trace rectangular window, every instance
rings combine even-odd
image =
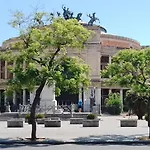
[[[12,79],[13,77],[13,72],[12,74],[8,68],[7,69],[7,79]],[[13,62],[8,62],[7,67],[9,67],[10,65],[10,68],[13,64]]]
[[[1,65],[0,69],[1,75],[1,79],[5,79],[5,61],[2,61],[1,59]]]
[[[100,65],[101,63],[100,67],[100,70],[104,70],[109,63],[109,56],[102,56],[101,59]],[[108,78],[108,76],[104,76],[106,77],[102,77],[104,78]]]

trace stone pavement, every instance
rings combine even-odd
[[[62,121],[62,127],[60,128],[45,128],[44,125],[37,125],[37,137],[41,137],[40,138],[44,137],[49,139],[52,141],[58,141],[77,142],[84,142],[113,141],[132,141],[137,140],[137,137],[144,136],[148,135],[148,131],[147,122],[144,120],[139,120],[138,123],[138,127],[122,127],[121,129],[119,119],[121,119],[124,117],[120,116],[102,116],[101,119],[100,123],[100,127],[82,127],[82,125],[71,125],[70,126],[69,121]],[[19,138],[25,138],[30,137],[31,129],[31,125],[24,123],[24,128],[8,128],[6,127],[7,123],[1,120],[0,125],[0,140],[14,139]]]

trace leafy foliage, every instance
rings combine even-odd
[[[26,114],[25,117],[25,119],[29,119],[30,118],[30,114]]]
[[[102,76],[106,75],[110,76],[109,77],[107,81],[107,84],[113,85],[115,84],[119,84],[120,86],[128,88],[132,90],[132,93],[136,94],[139,98],[140,95],[140,97],[141,98],[136,99],[136,103],[133,99],[134,106],[137,106],[134,108],[137,115],[138,112],[138,115],[142,120],[141,115],[145,114],[142,111],[146,109],[145,103],[145,99],[144,102],[142,97],[146,96],[148,100],[148,107],[147,112],[149,115],[150,111],[150,94],[149,96],[150,90],[150,48],[146,48],[146,49],[137,50],[133,49],[129,49],[120,51],[113,57],[112,64],[109,64],[106,68],[106,69],[101,72]],[[149,117],[148,125],[150,128],[150,119]],[[136,110],[142,110],[140,113]],[[143,106],[143,108],[139,108],[142,107]]]
[[[81,85],[81,82],[83,87],[87,87],[90,83],[89,76],[89,67],[80,59],[76,57],[65,57],[65,59],[56,67],[54,76],[53,77],[55,81],[57,81],[55,85],[56,85],[57,89],[56,90],[56,94],[59,95],[59,89],[60,89],[65,92],[69,90],[69,92],[74,93],[78,93]]]
[[[88,114],[87,117],[87,119],[96,119],[97,117],[97,115],[95,114]]]
[[[108,106],[114,106],[121,105],[121,102],[119,93],[110,93],[108,98],[106,98],[106,102],[107,100],[106,105],[106,106],[110,105]]]
[[[36,116],[36,119],[44,118],[46,116],[43,114],[36,114],[35,118]],[[30,119],[30,114],[26,114],[25,117],[25,119]]]
[[[138,117],[138,119],[142,119],[146,112],[147,112],[147,108],[148,96],[144,96],[136,94],[137,93],[128,92],[126,97],[125,100],[126,101],[128,106],[131,111],[132,109],[134,114],[135,113]]]
[[[43,114],[36,114],[36,119],[41,119],[45,117],[45,115]]]
[[[121,101],[119,93],[110,93],[108,98],[106,100],[106,105],[108,113],[109,113],[113,115],[117,115],[121,113]]]
[[[137,93],[140,93],[146,95],[150,93],[149,79],[150,77],[150,67],[149,69],[150,63],[150,50],[149,48],[147,49],[137,50],[133,49],[129,49],[120,51],[113,57],[112,64],[109,64],[106,68],[106,69],[101,72],[102,77],[103,76],[106,75],[110,77],[107,81],[107,84],[118,84],[123,87],[126,87]]]
[[[22,89],[26,89],[30,92],[36,88],[36,93],[31,107],[31,111],[30,116],[32,127],[31,139],[36,141],[36,125],[35,118],[36,120],[35,112],[37,104],[40,102],[40,95],[43,89],[46,84],[50,86],[55,83],[56,87],[56,93],[60,95],[61,89],[66,90],[71,89],[71,91],[77,91],[77,88],[82,85],[83,87],[88,85],[90,82],[89,76],[87,71],[88,67],[76,58],[67,58],[69,51],[79,55],[81,51],[84,47],[91,34],[91,32],[85,28],[75,19],[71,19],[65,20],[60,17],[55,18],[51,13],[43,12],[37,12],[30,15],[26,17],[23,13],[19,12],[14,13],[13,18],[10,22],[11,26],[19,30],[20,36],[16,40],[16,41],[7,46],[9,50],[5,52],[0,54],[0,59],[5,60],[12,63],[15,62],[15,65],[9,68],[11,72],[15,74],[14,78],[9,80],[7,88],[7,94],[12,94],[13,91],[19,91]]]
[[[4,53],[1,53],[0,58],[9,62],[15,62],[15,66],[9,67],[10,72],[15,74],[15,78],[9,80],[8,83],[7,93],[11,95],[13,91],[20,91],[20,89],[27,89],[31,91],[45,79],[47,85],[52,85],[55,81],[56,89],[56,93],[60,94],[61,89],[66,90],[71,89],[71,91],[76,91],[79,87],[79,85],[88,86],[90,82],[88,78],[88,66],[83,63],[84,62],[76,58],[66,58],[68,50],[76,51],[78,55],[84,47],[85,42],[87,41],[91,33],[86,29],[75,19],[64,20],[63,18],[52,18],[48,13],[44,12],[40,13],[36,13],[32,16],[26,17],[20,12],[14,15],[14,19],[9,23],[15,28],[19,29],[20,35],[13,44],[9,45],[9,49],[11,49]],[[43,21],[44,18],[46,18],[47,22]],[[42,25],[39,22],[41,19]],[[66,68],[68,69],[65,74]]]

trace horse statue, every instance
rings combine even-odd
[[[74,15],[73,17],[74,13],[72,12],[71,11],[69,19],[74,19]]]
[[[79,22],[81,19],[82,13],[78,13],[76,18]]]
[[[82,13],[78,13],[76,17],[72,16],[75,14],[69,10],[69,8],[64,7],[66,6],[62,6],[63,12],[63,16],[65,20],[72,19],[77,19],[79,22],[81,19]]]
[[[57,11],[57,16],[60,17],[61,15],[61,13]]]
[[[98,20],[100,19],[96,18],[95,14],[96,15],[95,11],[92,15],[91,17],[91,14],[87,15],[90,19],[90,22],[89,20],[88,25],[92,26],[94,22],[98,21],[96,20],[100,21]]]
[[[68,7],[67,9],[65,6],[62,6],[63,12],[63,16],[65,20],[67,20],[73,18],[73,12],[70,11]]]

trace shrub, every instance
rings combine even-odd
[[[25,117],[25,119],[29,119],[30,118],[30,114],[26,114]]]
[[[97,115],[95,114],[88,114],[87,117],[87,119],[96,119],[97,117]]]
[[[121,112],[121,104],[120,95],[117,93],[112,93],[108,95],[110,96],[105,100],[107,101],[106,104],[107,110],[109,114],[114,115],[119,115]]]
[[[36,119],[40,119],[45,117],[44,114],[36,114]]]
[[[44,114],[36,114],[35,116],[36,120],[38,118],[44,118],[45,117]],[[25,119],[29,119],[30,118],[30,114],[26,114]]]
[[[44,118],[45,117],[44,114],[36,114],[35,117],[37,119]],[[27,123],[31,124],[30,114],[26,114],[25,119],[29,122]]]
[[[25,119],[27,120],[28,124],[31,124],[30,114],[26,114]]]

